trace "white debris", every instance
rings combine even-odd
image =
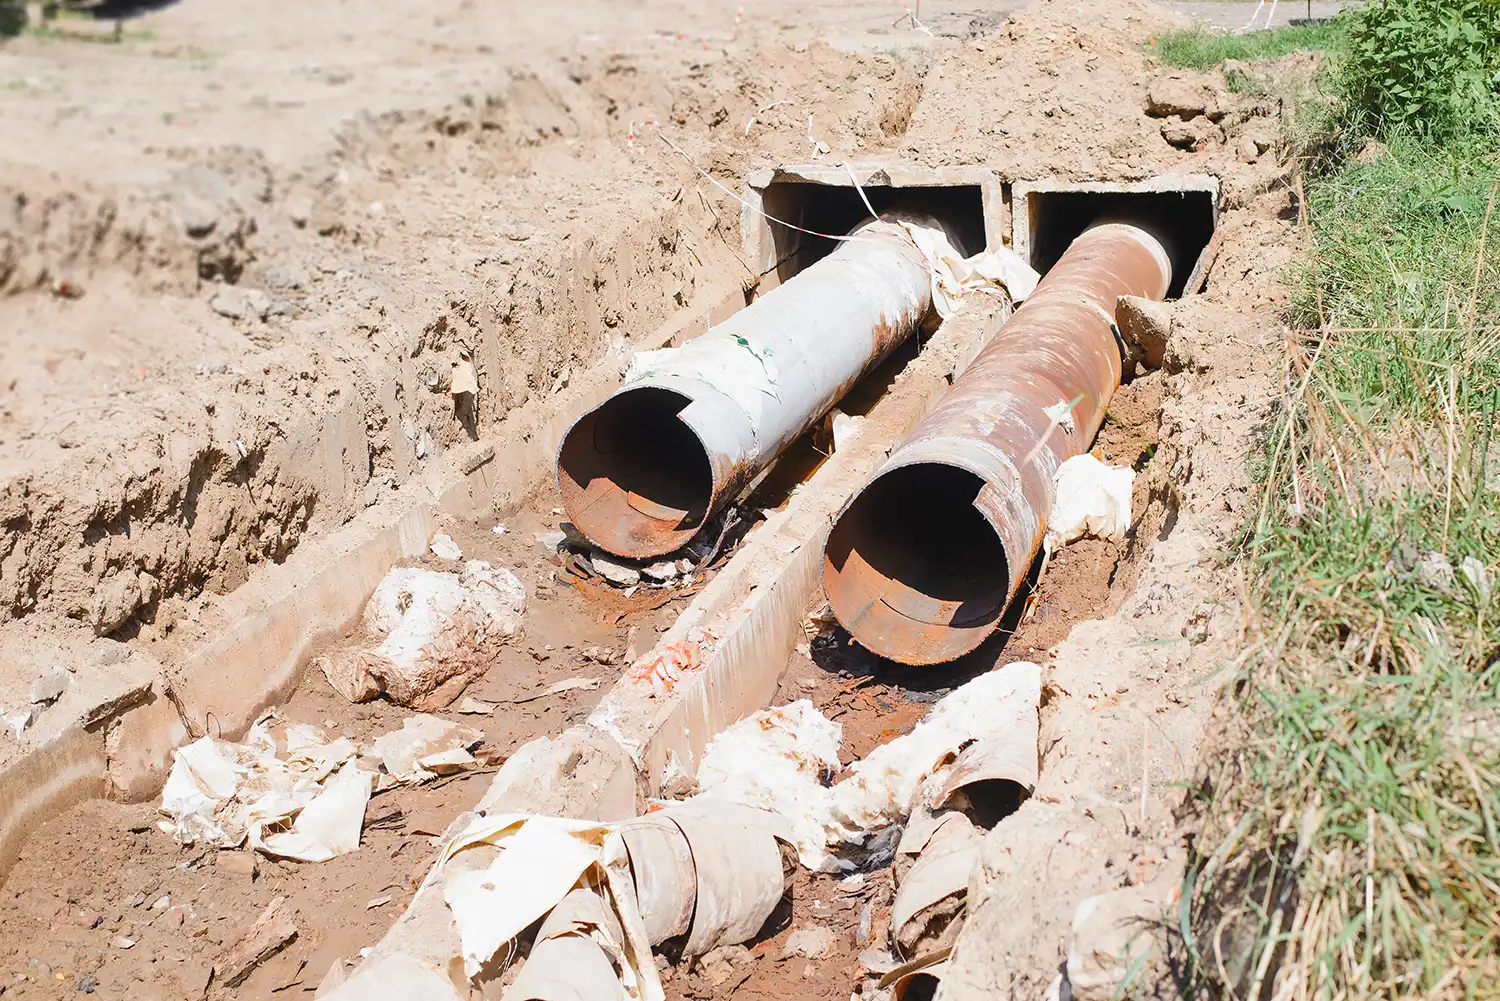
[[[377,739],[374,755],[386,766],[387,776],[362,766],[358,748],[346,737],[330,740],[320,728],[305,724],[286,725],[278,743],[267,720],[255,723],[243,744],[204,737],[176,750],[159,810],[169,818],[157,825],[180,842],[232,848],[244,843],[267,854],[307,861],[322,861],[357,850],[368,798],[377,782],[384,788],[405,781],[422,781],[450,768],[455,750],[471,765],[475,763],[467,749],[482,738],[475,730],[437,719],[445,732],[433,734],[429,717],[416,717],[396,733]],[[412,740],[413,730],[427,739]],[[384,747],[390,757],[377,753]]]
[[[866,419],[862,416],[846,414],[835,407],[831,412],[832,422],[832,434],[835,452],[842,450],[858,435]]]
[[[300,811],[288,830],[266,834],[259,828],[251,828],[251,845],[268,854],[311,862],[324,861],[357,850],[373,777],[349,761],[323,784],[321,792]]]
[[[24,708],[14,712],[0,716],[0,723],[16,740],[20,740],[23,734],[34,722],[35,714],[31,708]]]
[[[1041,668],[1031,662],[1015,662],[971,680],[944,697],[912,731],[881,746],[851,765],[845,777],[831,789],[832,806],[828,833],[829,841],[859,842],[865,834],[904,818],[919,806],[932,807],[957,753],[967,744],[1020,727],[1035,729],[1041,689]]]
[[[437,533],[432,539],[429,547],[431,552],[440,559],[457,561],[462,558],[462,551],[455,541],[445,533]]]
[[[641,568],[641,575],[652,581],[663,583],[667,582],[679,576],[680,570],[673,560],[663,561]]]
[[[555,553],[567,539],[566,533],[558,530],[542,531],[534,533],[533,537],[541,549],[548,554]]]
[[[1031,294],[1039,280],[1039,275],[1015,252],[1005,247],[981,253],[969,258],[962,257],[940,229],[903,222],[902,226],[926,260],[931,274],[932,296],[935,308],[945,320],[956,313],[963,298],[976,290],[1000,295],[1001,289],[1014,302],[1020,302]]]
[[[814,926],[795,930],[788,937],[779,956],[783,960],[798,956],[808,959],[824,959],[835,945],[835,933],[827,926]]]
[[[492,527],[490,531],[494,534],[499,535],[504,535],[507,531],[507,527],[502,523],[498,523]]]
[[[1066,400],[1059,400],[1058,402],[1042,409],[1054,425],[1061,427],[1070,434],[1076,431],[1076,423],[1072,415],[1073,405]]]
[[[491,714],[498,706],[494,703],[470,697],[465,697],[458,704],[457,711],[464,714],[487,715]]]
[[[402,783],[422,783],[453,769],[457,765],[472,765],[476,763],[469,750],[483,741],[483,734],[473,728],[426,714],[419,714],[404,720],[401,730],[385,734],[374,741],[371,754],[380,760],[386,772]]]
[[[384,691],[397,705],[419,705],[434,689],[452,678],[482,669],[486,661],[478,655],[488,641],[515,634],[520,627],[526,592],[512,572],[481,561],[468,561],[459,575],[405,567],[390,570],[366,605],[363,621],[370,634],[380,638],[380,643],[370,650],[341,650],[316,661],[334,688],[351,701],[366,701]]]
[[[842,727],[826,718],[806,699],[753,714],[725,729],[709,743],[696,773],[702,791],[694,800],[728,801],[778,814],[788,822],[802,864],[816,871],[826,864],[826,831],[832,796],[824,781],[838,771]]]
[[[641,1001],[660,1001],[664,996],[635,894],[628,854],[621,836],[610,824],[561,818],[510,814],[477,818],[444,849],[439,865],[471,846],[488,843],[502,849],[486,869],[449,871],[444,882],[444,896],[458,928],[465,971],[470,977],[534,921],[551,911],[578,885],[594,888],[621,928],[620,942],[599,923],[587,935],[612,955],[623,996]]]
[[[616,562],[600,553],[590,553],[590,562],[602,577],[610,583],[620,587],[630,587],[639,583],[641,578],[641,572],[631,567]]]
[[[1054,474],[1055,497],[1048,521],[1043,547],[1050,553],[1072,541],[1087,536],[1108,539],[1121,539],[1130,526],[1131,494],[1135,473],[1129,467],[1111,467],[1086,452],[1066,460]]]

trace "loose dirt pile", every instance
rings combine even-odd
[[[456,474],[491,444],[535,435],[569,386],[671,323],[693,332],[715,302],[755,285],[739,255],[741,206],[696,169],[737,191],[749,170],[777,163],[892,157],[923,165],[987,164],[1005,179],[1132,180],[1163,173],[1215,173],[1224,189],[1208,291],[1177,305],[1164,369],[1132,380],[1116,397],[1097,448],[1108,462],[1137,468],[1134,528],[1124,544],[1084,541],[1064,549],[987,658],[1043,663],[1042,779],[1033,797],[987,836],[948,995],[1041,997],[1076,944],[1081,969],[1112,985],[1128,964],[1106,930],[1073,924],[1082,899],[1119,891],[1130,914],[1159,906],[1184,857],[1173,811],[1213,694],[1212,670],[1234,659],[1237,579],[1217,561],[1248,503],[1247,447],[1274,395],[1275,330],[1249,316],[1277,305],[1270,274],[1291,255],[1286,219],[1295,209],[1273,146],[1278,108],[1209,76],[1157,73],[1138,50],[1166,21],[1145,3],[1046,3],[973,34],[955,19],[951,38],[865,31],[855,53],[785,37],[780,26],[807,16],[793,5],[751,18],[734,41],[684,14],[694,44],[650,35],[672,15],[636,12],[618,40],[588,36],[588,11],[570,10],[532,51],[474,52],[493,25],[460,5],[408,41],[383,40],[351,71],[324,57],[297,70],[318,116],[347,115],[330,138],[302,111],[276,136],[273,96],[233,115],[218,106],[182,116],[208,146],[170,144],[173,125],[117,108],[153,144],[106,168],[90,162],[106,140],[60,118],[70,174],[0,164],[0,371],[0,621],[29,638],[110,636],[171,666],[224,626],[218,600],[308,540]],[[231,943],[277,895],[295,911],[300,935],[227,998],[315,988],[328,966],[372,944],[409,898],[448,822],[478,799],[483,782],[468,778],[378,796],[359,852],[313,867],[180,849],[152,827],[149,807],[78,806],[37,833],[6,880],[4,993],[40,997],[86,989],[118,997],[200,997],[208,983],[204,957]],[[519,469],[487,472],[496,502],[519,507],[498,536],[487,522],[446,526],[465,553],[514,569],[527,588],[525,632],[465,694],[509,708],[463,719],[502,752],[582,718],[594,697],[583,691],[517,702],[571,676],[614,680],[619,666],[581,656],[590,647],[645,650],[678,608],[605,610],[560,578],[532,535],[557,528],[552,488]],[[863,905],[889,906],[878,876],[851,898],[828,877],[800,875],[789,905],[729,978],[680,970],[668,983],[674,997],[841,996],[860,980],[856,934]],[[860,756],[907,728],[966,671],[897,674],[829,632],[792,661],[782,699],[810,697],[846,727],[845,755]],[[405,716],[382,701],[351,707],[313,677],[281,712],[365,739]],[[106,89],[98,55],[75,78],[22,87],[0,104],[37,138],[48,134],[37,108]],[[165,79],[246,82],[230,53],[169,53],[166,41],[132,43],[118,58],[170,62]],[[836,941],[825,957],[779,959],[791,930],[832,926]],[[43,675],[42,656],[4,667],[6,699]],[[449,392],[465,356],[478,373],[473,406]],[[33,47],[22,57],[55,73],[67,60]],[[536,24],[520,23],[516,38],[544,38]]]

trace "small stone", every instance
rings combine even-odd
[[[1188,151],[1198,150],[1207,144],[1210,133],[1210,123],[1202,117],[1188,120],[1172,118],[1162,124],[1160,131],[1165,141],[1171,146]]]
[[[162,894],[152,901],[148,910],[159,912],[164,911],[171,905],[171,899],[169,894]]]
[[[801,678],[797,680],[797,685],[805,691],[813,691],[817,686],[817,680],[810,678]]]
[[[518,242],[523,242],[531,239],[535,232],[534,228],[519,220],[511,220],[510,222],[500,227],[498,234],[501,238]]]
[[[252,319],[264,320],[271,307],[270,299],[265,293],[257,289],[243,289],[233,286],[224,285],[219,288],[211,299],[209,305],[214,312],[231,319],[240,320]]]
[[[129,950],[137,944],[135,940],[122,935],[114,938],[113,943],[116,948],[122,950]]]
[[[98,985],[97,978],[92,974],[82,974],[78,979],[75,986],[77,992],[84,993],[93,993]]]
[[[1252,137],[1246,135],[1241,137],[1237,145],[1237,154],[1241,162],[1252,163],[1257,160],[1261,152],[1256,142]]]
[[[58,671],[47,674],[33,685],[29,695],[29,701],[38,704],[46,704],[56,701],[66,690],[70,682],[70,677],[66,671]]]
[[[215,871],[221,872],[230,877],[247,881],[252,881],[258,873],[258,864],[254,855],[247,852],[228,851],[219,853],[215,858],[214,863]]]
[[[834,931],[824,926],[814,926],[793,931],[788,937],[781,952],[780,959],[784,960],[798,956],[808,959],[820,959],[826,957],[832,949],[835,939]]]
[[[378,503],[380,495],[380,486],[377,481],[371,480],[365,487],[363,498],[365,507],[372,507]]]
[[[95,634],[101,636],[108,635],[126,622],[141,603],[138,574],[126,571],[114,575],[101,584],[94,596],[91,619]]]

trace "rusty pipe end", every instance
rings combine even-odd
[[[703,525],[713,500],[714,480],[708,450],[695,432],[678,416],[691,402],[687,395],[650,386],[622,391],[579,419],[566,434],[559,449],[557,472],[559,491],[567,516],[584,536],[606,551],[622,557],[649,558],[680,549]]]
[[[977,648],[998,625],[1009,601],[1013,571],[1000,535],[975,502],[986,485],[982,476],[959,466],[935,462],[919,462],[887,469],[864,487],[833,524],[824,553],[823,584],[834,615],[856,640],[878,655],[903,664],[926,666],[951,661]]]

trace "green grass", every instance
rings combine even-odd
[[[1363,998],[1500,996],[1500,442],[1500,213],[1491,209],[1500,187],[1500,156],[1489,146],[1432,144],[1407,131],[1388,134],[1383,147],[1343,135],[1331,146],[1364,152],[1306,180],[1307,254],[1293,276],[1282,407],[1254,464],[1262,479],[1259,504],[1245,531],[1244,551],[1251,573],[1251,636],[1231,690],[1239,711],[1214,758],[1189,935],[1199,972],[1214,989],[1245,997]]]
[[[1288,27],[1236,34],[1196,27],[1161,36],[1146,47],[1147,52],[1161,59],[1166,65],[1203,71],[1213,69],[1229,59],[1251,62],[1275,59],[1297,51],[1325,51],[1342,49],[1345,41],[1344,26],[1336,21],[1327,24],[1298,27]]]

